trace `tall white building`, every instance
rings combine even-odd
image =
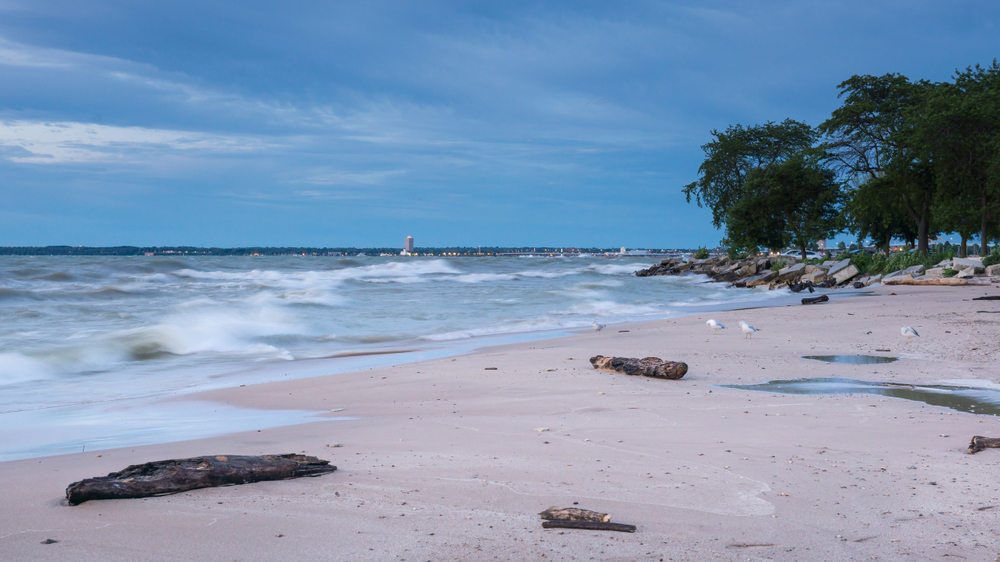
[[[404,243],[404,249],[408,254],[412,254],[414,250],[414,239],[410,236],[406,236]]]

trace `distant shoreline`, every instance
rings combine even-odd
[[[232,248],[177,246],[122,246],[100,247],[76,246],[0,246],[0,256],[166,256],[170,257],[207,256],[287,256],[358,257],[381,257],[400,256],[401,248],[375,247],[360,248],[328,247],[239,247]],[[673,256],[691,253],[695,249],[661,249],[623,250],[618,248],[531,247],[438,247],[418,248],[407,257],[457,257],[468,256],[475,257],[518,256],[539,257],[582,256],[633,257],[656,257]]]

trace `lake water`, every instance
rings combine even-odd
[[[0,436],[48,426],[48,431],[34,433],[41,451],[63,451],[89,440],[105,439],[115,424],[95,423],[89,435],[86,422],[128,419],[129,412],[153,398],[241,384],[350,371],[465,352],[485,345],[549,337],[589,328],[595,322],[610,324],[649,320],[706,310],[773,304],[793,297],[786,291],[731,289],[700,276],[637,278],[631,273],[656,263],[656,259],[577,257],[555,258],[471,257],[452,258],[238,257],[0,257]],[[143,427],[141,439],[129,441],[126,429],[114,445],[190,438],[158,417]],[[190,408],[178,410],[178,423],[195,418],[219,433],[245,428],[224,420],[243,416],[230,412],[209,423]],[[0,438],[0,460],[43,453],[16,453]],[[262,426],[285,422],[261,416]],[[281,420],[299,421],[296,413]]]

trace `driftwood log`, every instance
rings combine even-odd
[[[628,524],[588,521],[573,521],[553,520],[551,521],[543,521],[542,528],[564,528],[575,529],[598,530],[607,530],[625,532],[636,532],[636,526]]]
[[[974,454],[986,448],[1000,448],[1000,438],[992,438],[980,436],[974,436],[971,441],[969,447],[969,453]]]
[[[558,507],[552,506],[539,514],[542,519],[550,520],[571,521],[580,521],[607,522],[611,522],[611,516],[605,513],[601,513],[589,510],[566,507]]]
[[[971,300],[1000,300],[1000,296],[984,296],[980,297],[976,297]]]
[[[688,367],[686,363],[680,362],[664,361],[656,357],[637,358],[615,357],[607,357],[598,355],[589,359],[595,369],[604,370],[632,375],[640,375],[649,377],[671,379],[680,379],[686,374]]]
[[[222,455],[158,461],[130,466],[119,472],[113,472],[104,477],[90,478],[71,484],[65,492],[70,505],[76,505],[91,500],[137,498],[171,494],[201,488],[233,485],[272,480],[279,480],[309,476],[317,476],[335,471],[336,467],[316,457],[294,454],[254,456]]]
[[[817,297],[811,297],[803,298],[800,302],[804,305],[815,304],[829,301],[829,297],[826,295],[822,295]]]

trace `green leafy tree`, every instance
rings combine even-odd
[[[699,168],[700,179],[683,187],[688,203],[694,198],[699,207],[705,206],[711,209],[713,214],[713,225],[720,229],[726,221],[729,211],[742,196],[747,178],[752,172],[778,165],[812,147],[818,138],[817,133],[808,125],[788,119],[780,123],[769,122],[763,125],[744,127],[740,125],[731,126],[724,132],[712,131],[713,141],[702,146],[706,158]]]
[[[855,75],[839,85],[844,102],[818,129],[828,140],[823,146],[838,167],[857,186],[872,180],[881,180],[875,186],[901,199],[904,209],[916,226],[919,251],[928,254],[931,231],[931,206],[937,186],[936,182],[931,181],[933,172],[912,147],[913,126],[911,115],[934,86],[926,82],[913,83],[903,75],[887,74],[883,76]]]
[[[929,94],[913,116],[914,125],[913,144],[923,157],[933,164],[938,182],[937,208],[946,216],[946,229],[961,234],[963,255],[967,239],[978,230],[981,246],[987,246],[1000,210],[1000,67],[995,59],[992,65],[984,68],[977,65],[956,73],[953,83],[938,84]]]
[[[727,219],[727,238],[741,250],[762,247],[777,249],[791,245],[798,248],[804,257],[808,245],[818,240],[830,237],[838,230],[841,189],[834,172],[821,166],[816,157],[799,155],[782,163],[751,172],[743,189],[744,193],[732,208]]]
[[[883,178],[869,179],[856,188],[846,193],[842,219],[846,228],[860,240],[867,238],[875,240],[877,245],[881,246],[886,257],[890,254],[891,241],[895,238],[912,239],[916,238],[916,225],[905,210],[901,196],[893,192],[896,186]]]

